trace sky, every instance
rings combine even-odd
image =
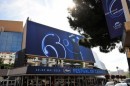
[[[30,20],[46,25],[69,32],[73,33],[78,34],[78,32],[71,29],[69,25],[69,23],[67,19],[68,13],[67,8],[73,6],[72,0],[0,0],[0,20],[10,20],[23,21],[25,23],[28,16],[30,19]],[[127,71],[128,69],[127,59],[125,54],[119,53],[118,49],[118,45],[117,48],[111,52],[109,53],[102,53],[100,52],[98,47],[92,49],[93,51],[97,53],[98,57],[105,65],[108,70],[115,71],[117,70],[116,67],[120,67],[118,68]],[[118,44],[121,45],[121,44],[122,43]]]

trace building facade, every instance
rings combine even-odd
[[[98,80],[95,76],[103,75],[108,74],[107,70],[98,68],[99,69],[94,69],[94,67],[95,59],[91,50],[82,46],[78,44],[79,39],[83,38],[77,35],[59,30],[51,27],[27,20],[27,22],[24,29],[23,38],[22,51],[16,54],[18,55],[17,59],[17,64],[19,65],[22,61],[26,61],[25,65],[20,65],[21,67],[16,68],[9,71],[8,76],[20,77],[20,86],[61,86],[59,85],[66,86],[88,86],[96,84],[101,85],[101,81],[106,80],[104,79]],[[25,58],[26,59],[21,59],[21,58]]]
[[[23,23],[20,21],[12,21],[4,20],[0,20],[0,46],[1,44],[0,49],[0,57],[2,60],[4,64],[14,64],[15,57],[15,53],[20,50],[21,50],[22,41],[23,27]]]
[[[27,22],[24,28],[24,31],[21,30],[21,32],[16,31],[16,32],[21,34],[23,33],[22,41],[20,40],[21,38],[17,40],[15,40],[15,45],[13,46],[19,46],[21,42],[22,44],[22,48],[23,49],[19,50],[20,48],[19,47],[15,47],[15,49],[10,48],[12,49],[4,48],[0,50],[11,51],[17,51],[16,54],[15,65],[17,68],[12,69],[8,70],[7,75],[7,76],[12,77],[13,77],[16,82],[15,84],[19,85],[20,86],[61,86],[59,85],[66,86],[83,86],[96,84],[100,85],[101,83],[104,79],[98,80],[95,76],[103,75],[108,74],[107,70],[98,68],[99,69],[94,69],[94,67],[95,59],[91,50],[91,49],[86,48],[78,44],[78,41],[83,38],[82,37],[77,35],[59,30],[51,27],[27,20]],[[15,38],[16,34],[15,35],[15,36],[11,36],[14,38]],[[14,31],[10,33],[15,33]],[[7,35],[10,35],[5,32]],[[12,37],[10,36],[8,36],[8,37]],[[11,41],[7,42],[8,43]]]

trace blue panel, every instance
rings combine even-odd
[[[92,76],[92,74],[97,75],[105,75],[109,73],[105,70],[98,69],[94,69],[80,68],[68,68],[54,67],[50,67],[36,66],[28,66],[27,70],[27,74],[68,74],[66,75],[71,74],[76,74],[76,75],[80,74],[78,75],[83,74],[87,75],[91,74]]]
[[[106,18],[109,31],[110,37],[113,38],[121,36],[123,33],[125,18],[124,13],[122,7],[121,0],[102,0],[103,4],[103,6]]]
[[[16,32],[0,32],[0,46],[1,44],[0,48],[0,52],[16,52],[20,50],[21,50],[22,38],[22,33]]]
[[[82,46],[79,45],[78,42],[82,38],[81,36],[70,33],[53,28],[47,26],[32,22],[33,21],[28,21],[27,24],[27,31],[26,48],[26,53],[29,54],[39,55],[48,57],[52,57],[66,59],[78,60],[87,61],[95,62],[93,55],[91,50]]]

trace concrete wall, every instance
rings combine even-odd
[[[0,76],[6,76],[8,72],[8,69],[0,69]]]
[[[9,70],[7,75],[13,75],[22,74],[26,74],[27,70],[27,66],[23,67],[21,67],[13,69],[11,69]]]
[[[23,30],[23,36],[22,45],[22,49],[25,49],[26,47],[26,37],[27,25],[27,21],[26,23]]]
[[[4,20],[0,20],[0,32],[2,30],[3,31],[16,32],[23,32],[23,22],[21,21],[12,21]]]

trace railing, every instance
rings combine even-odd
[[[0,86],[16,86],[16,80],[0,80]]]

